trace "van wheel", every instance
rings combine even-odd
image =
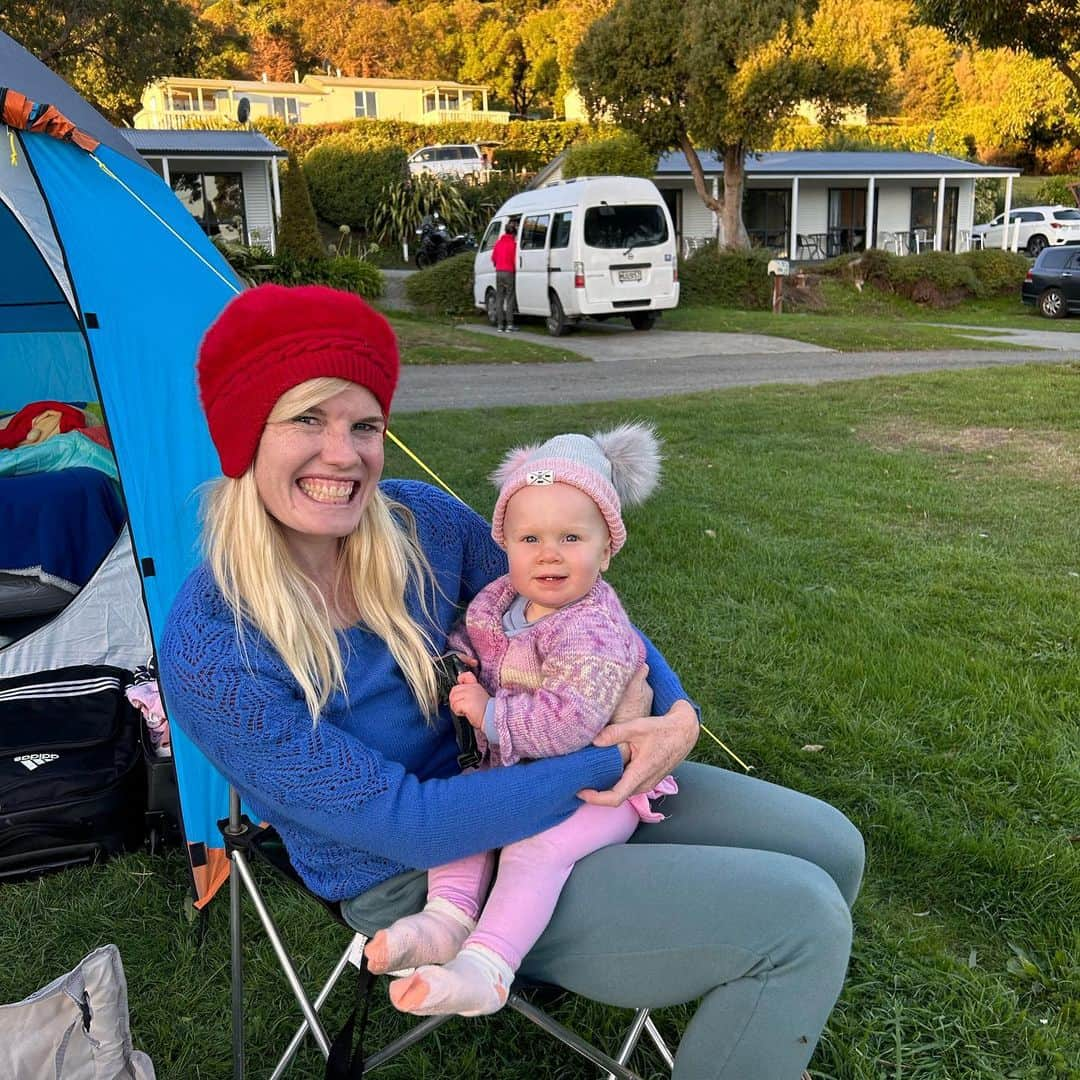
[[[550,308],[546,323],[549,334],[556,337],[565,336],[570,328],[570,324],[566,317],[563,307],[556,293],[553,290],[550,294]]]
[[[498,315],[496,305],[496,291],[492,288],[488,288],[485,294],[485,311],[487,319],[490,325],[494,327],[498,326]]]
[[[1047,318],[1056,319],[1064,317],[1066,313],[1066,306],[1063,294],[1060,289],[1053,287],[1044,291],[1039,298],[1039,310]]]
[[[1030,257],[1035,258],[1048,246],[1048,242],[1044,236],[1037,234],[1029,238],[1026,248],[1026,252]]]
[[[652,329],[656,322],[656,315],[652,312],[638,312],[630,315],[629,320],[634,331],[646,331]]]

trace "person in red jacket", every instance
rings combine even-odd
[[[491,255],[496,274],[496,324],[500,332],[512,332],[517,329],[514,323],[516,292],[515,278],[517,257],[517,220],[510,220],[494,246]]]

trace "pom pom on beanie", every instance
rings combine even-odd
[[[660,445],[653,428],[643,424],[626,424],[607,432],[598,432],[591,437],[581,434],[568,434],[556,436],[544,443],[512,449],[491,477],[500,490],[492,518],[492,536],[500,546],[505,546],[504,522],[508,502],[515,493],[527,485],[571,484],[593,499],[606,521],[614,555],[626,541],[626,530],[621,515],[622,505],[632,506],[643,502],[657,486],[660,470]]]
[[[369,389],[387,418],[398,377],[399,359],[396,338],[387,320],[357,295],[321,286],[286,287],[265,283],[232,299],[208,330],[200,346],[197,367],[199,391],[208,426],[226,476],[239,477],[251,466],[268,417],[281,394],[308,380],[323,377],[343,378]]]

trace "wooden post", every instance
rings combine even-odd
[[[773,314],[782,314],[783,287],[783,277],[779,274],[773,274],[773,281],[772,310]]]

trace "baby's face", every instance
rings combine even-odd
[[[568,484],[556,483],[551,485],[528,485],[516,492],[507,503],[504,524],[505,545],[508,555],[511,581],[516,591],[530,601],[528,617],[534,619],[559,609],[585,596],[610,563],[611,543],[605,520],[593,500],[577,488]]]

